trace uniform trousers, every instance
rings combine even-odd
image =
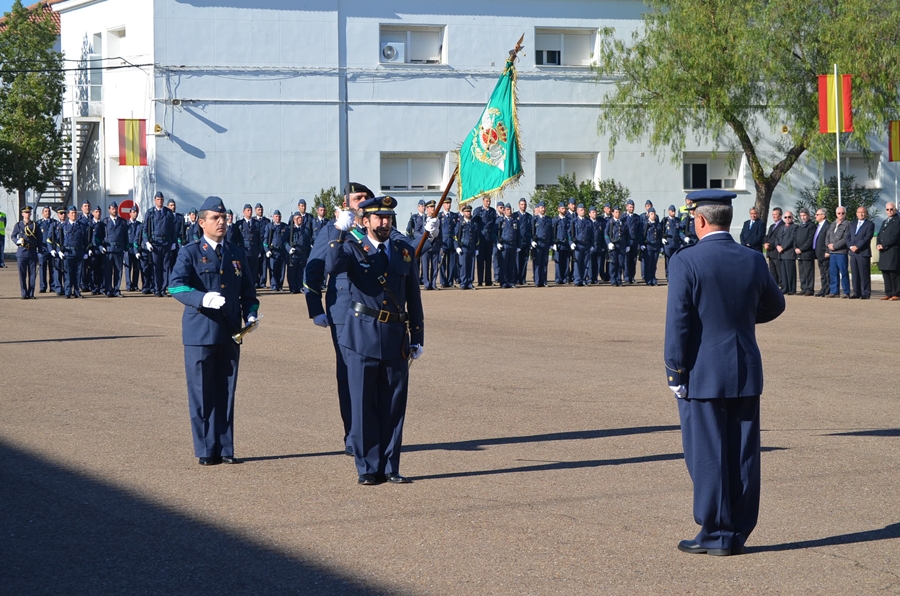
[[[610,251],[609,252],[609,268],[610,282],[614,285],[621,285],[625,276],[626,260],[626,254],[624,248],[617,247]]]
[[[162,289],[157,290],[163,293],[167,291],[172,272],[177,261],[177,256],[181,246],[176,243],[176,247],[173,251],[170,247],[172,245],[166,247],[167,249],[165,264],[165,284]]]
[[[556,275],[555,282],[557,284],[563,284],[568,282],[569,268],[572,254],[567,245],[565,250],[560,249],[561,245],[557,245],[557,249],[554,259],[556,263],[556,267],[555,271]]]
[[[152,292],[156,291],[155,286],[155,282],[154,265],[150,255],[147,251],[141,250],[140,263],[140,267],[143,277],[143,282],[141,289],[143,293]]]
[[[859,256],[855,254],[849,254],[853,293],[857,296],[863,298],[868,298],[871,294],[871,257]]]
[[[441,262],[440,246],[434,246],[427,252],[423,252],[421,256],[423,263],[424,275],[423,282],[426,289],[435,289]]]
[[[782,291],[787,294],[796,294],[797,274],[796,259],[781,259],[778,261],[781,271]]]
[[[643,252],[642,257],[642,279],[646,282],[657,283],[657,272],[660,249],[655,247],[647,246]]]
[[[152,243],[153,250],[149,254],[152,265],[153,278],[153,291],[158,294],[163,293],[167,290],[170,270],[168,266],[170,249],[169,246],[163,243]]]
[[[52,285],[52,280],[53,258],[47,250],[47,252],[38,252],[38,267],[39,287],[41,294],[47,291],[49,285]]]
[[[458,273],[457,254],[454,248],[449,246],[441,248],[440,275],[440,282],[442,286],[446,287],[453,286],[454,280],[459,277]]]
[[[830,291],[830,258],[826,257],[827,258],[817,259],[820,278],[820,295],[828,295]]]
[[[626,279],[629,283],[634,282],[636,271],[636,266],[639,248],[637,245],[632,245],[625,256],[625,275]]]
[[[478,254],[476,257],[477,282],[479,286],[484,284],[492,286],[493,278],[491,269],[493,252],[494,246],[490,241],[480,238],[477,247]]]
[[[124,253],[123,260],[123,265],[124,271],[123,275],[127,291],[136,291],[139,285],[141,269],[139,256],[136,256],[133,251],[129,250]]]
[[[520,247],[520,251],[517,253],[516,282],[519,285],[525,285],[527,277],[529,254],[529,246]]]
[[[240,346],[232,341],[225,343],[210,345],[184,345],[184,351],[190,418],[195,456],[199,458],[210,457],[230,457],[234,456],[233,427],[234,399],[238,373],[240,354]]]
[[[900,271],[894,270],[882,270],[884,281],[885,291],[886,297],[900,296]]]
[[[61,258],[53,258],[51,262],[51,290],[59,294],[64,292],[65,288],[65,270],[66,272],[65,263]]]
[[[93,292],[100,292],[103,287],[104,275],[103,277],[104,265],[103,255],[95,248],[92,255],[90,255],[84,266],[86,279],[82,279],[83,286]]]
[[[798,260],[799,275],[800,287],[801,293],[808,294],[812,294],[814,291],[815,280],[814,269],[814,261],[810,260]]]
[[[499,283],[504,286],[508,286],[515,285],[517,276],[517,251],[516,247],[509,245],[504,245],[502,250],[498,249],[497,254],[499,269]]]
[[[349,437],[351,431],[352,421],[352,411],[351,398],[348,377],[348,371],[344,356],[343,350],[338,342],[345,325],[336,323],[329,326],[336,355],[336,372],[339,406],[339,410],[343,425],[345,447],[350,446]]]
[[[352,405],[352,423],[349,440],[354,453],[358,475],[399,473],[399,463],[408,392],[408,363],[406,359],[381,360],[367,357],[341,346],[346,364]]]
[[[830,293],[834,295],[839,295],[839,281],[846,296],[850,294],[850,286],[848,276],[848,259],[847,254],[830,253],[830,260],[829,270],[830,282]]]
[[[283,290],[284,279],[285,259],[282,251],[272,251],[272,256],[267,258],[268,265],[270,273],[270,277],[269,281],[271,289],[279,291]]]
[[[693,508],[694,518],[701,528],[695,539],[699,546],[710,549],[732,549],[742,547],[757,524],[760,498],[760,396],[750,397],[710,399],[678,399],[685,462],[694,486]]]
[[[36,279],[36,275],[38,260],[37,256],[32,256],[26,255],[17,257],[17,262],[21,294],[22,297],[33,297],[35,292]]]
[[[473,286],[474,278],[475,259],[474,250],[464,247],[462,249],[462,254],[458,255],[459,269],[459,277],[460,287],[465,288],[470,288]]]
[[[492,248],[493,281],[497,283],[502,283],[500,280],[501,276],[500,251],[495,244]]]
[[[538,242],[538,246],[532,249],[533,277],[535,287],[542,287],[546,286],[549,260],[549,254],[548,247],[542,245]]]
[[[64,261],[66,270],[64,291],[66,296],[77,296],[81,295],[81,277],[83,259],[81,256],[67,255]]]
[[[599,249],[594,248],[589,257],[589,278],[591,283],[594,284],[600,279],[603,256]]]
[[[303,283],[304,273],[308,259],[308,253],[296,251],[294,255],[288,255],[287,278],[289,289],[291,293],[300,293],[303,289]]]
[[[590,246],[577,245],[573,255],[574,269],[574,281],[575,285],[585,285],[589,280],[589,270]]]
[[[121,281],[124,258],[123,252],[107,252],[104,256],[104,286],[105,293],[109,296],[121,295]]]
[[[259,276],[259,270],[262,256],[264,259],[264,254],[250,253],[249,250],[246,252],[247,264],[250,270],[249,272],[250,278],[254,283],[258,282]]]

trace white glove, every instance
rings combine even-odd
[[[87,256],[93,256],[93,250],[91,249],[89,249],[87,253]]]
[[[615,246],[613,243],[609,243],[608,245],[608,249],[610,250],[614,250]]]
[[[459,247],[457,247],[456,250],[457,254],[461,255],[462,253],[462,249]]]
[[[503,250],[501,249],[503,248],[501,243],[498,243],[497,245],[497,249],[499,250]]]
[[[292,255],[295,254],[296,250],[297,249],[292,247],[288,253]]]
[[[669,244],[668,243],[668,239],[664,238],[663,237],[662,242],[665,245]]]
[[[329,327],[328,326],[327,314],[318,314],[313,319],[313,323],[317,326],[325,328]]]
[[[218,292],[208,292],[204,294],[202,301],[202,306],[206,308],[215,309],[219,309],[223,306],[225,302],[225,298]]]
[[[267,258],[270,258],[272,255],[272,251],[268,251],[265,253]]]
[[[16,242],[17,245],[22,246],[24,245],[24,239],[20,238],[19,237]]]
[[[335,227],[341,231],[348,231],[352,227],[355,218],[354,213],[348,210],[342,210],[338,216],[335,221]]]
[[[139,258],[140,256],[140,250],[135,248],[134,255]]]
[[[521,248],[517,248],[516,251],[518,253],[522,252],[521,251]]]
[[[627,246],[625,250],[626,253],[630,252],[630,246]]]
[[[100,252],[103,254],[106,254],[107,252],[107,251],[106,247],[101,246],[100,248]]]
[[[475,253],[476,258],[479,254],[479,252],[477,249],[475,252]]]
[[[558,245],[554,244],[551,246],[551,250],[555,251],[553,252],[557,251],[557,246]]]
[[[248,316],[246,323],[249,326],[255,322],[258,324],[257,325],[247,333],[252,332],[258,329],[260,322],[258,318],[255,314],[252,314]],[[223,301],[224,303],[224,298]]]
[[[87,260],[88,258],[88,254],[84,254],[83,256],[83,260]]]
[[[424,346],[418,344],[410,345],[410,355],[413,360],[416,360],[421,357],[424,351]]]
[[[536,240],[531,242],[531,247],[534,248],[538,247],[537,246]]]
[[[438,229],[438,218],[427,218],[425,223],[424,230],[432,236]]]
[[[56,258],[57,256],[57,252],[55,250],[51,250],[50,252],[52,256],[52,257]]]
[[[640,251],[641,249],[642,251],[646,249],[646,246],[645,245],[641,245],[640,247]]]
[[[669,386],[670,390],[672,390],[676,397],[676,398],[683,399],[687,397],[687,388],[683,385],[676,386]]]
[[[176,250],[177,244],[178,243],[173,243],[170,248],[170,250]]]
[[[148,241],[145,244],[145,248],[150,252],[154,251],[153,250],[152,244]]]
[[[576,245],[575,243],[571,243],[570,247],[573,251],[574,250],[576,249]]]

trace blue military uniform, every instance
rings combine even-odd
[[[440,269],[442,243],[436,236],[432,245],[427,249],[424,248],[420,253],[422,273],[422,282],[426,290],[434,290],[436,287],[439,269]],[[434,207],[437,203],[433,200],[426,202],[426,214],[428,207]],[[417,232],[417,235],[424,234],[424,224],[421,232]],[[437,227],[439,236],[441,228]]]
[[[338,339],[347,367],[353,421],[349,439],[353,450],[361,484],[374,484],[385,479],[396,482],[407,481],[398,473],[408,389],[408,361],[411,345],[424,345],[424,317],[414,258],[415,247],[395,236],[378,246],[370,237],[357,234],[343,235],[329,243],[326,255],[326,269],[331,276],[346,273],[349,281],[350,307],[344,314],[345,323]],[[365,200],[359,207],[364,214],[392,215],[396,202],[391,196]]]
[[[67,221],[62,227],[62,244],[61,248],[66,268],[65,291],[66,298],[76,297],[82,298],[81,290],[82,284],[81,275],[83,270],[82,264],[85,259],[91,233],[90,227],[79,218],[74,221]],[[75,206],[70,206],[68,211],[72,212],[76,211]]]
[[[550,247],[553,243],[554,226],[552,218],[542,215],[534,215],[532,219],[532,251],[533,279],[535,287],[546,287],[547,283],[547,273],[549,261],[549,253]],[[545,205],[542,200],[535,207],[544,207]]]
[[[441,241],[440,256],[440,282],[442,287],[447,288],[452,287],[454,280],[459,279],[457,254],[455,250],[454,234],[460,215],[454,212],[441,210],[438,216],[440,228]]]
[[[609,253],[609,272],[611,285],[616,286],[621,286],[624,282],[626,271],[626,262],[627,248],[631,243],[629,234],[629,230],[626,224],[621,217],[617,219],[613,217],[608,220],[604,235]],[[618,207],[614,210],[618,211]]]
[[[125,252],[129,250],[129,222],[122,218],[109,216],[104,221],[105,237],[102,246],[104,250],[104,291],[108,297],[121,297],[121,280],[124,263]],[[114,202],[109,206],[118,208],[118,204]]]
[[[682,248],[671,258],[668,294],[664,356],[668,383],[682,399],[678,399],[686,464],[694,486],[694,518],[701,528],[694,540],[682,541],[678,549],[688,552],[719,555],[738,554],[757,522],[760,490],[760,444],[759,405],[763,384],[762,362],[755,334],[755,325],[776,319],[785,309],[784,299],[761,254],[735,242],[727,231],[709,233],[695,246]],[[691,193],[695,207],[711,204],[730,204],[734,193],[708,190]]]
[[[179,253],[172,275],[169,293],[185,306],[182,318],[182,336],[194,451],[201,464],[234,463],[233,423],[234,401],[241,347],[231,338],[247,323],[256,318],[259,305],[253,280],[247,273],[250,269],[242,248],[224,241],[215,246],[205,237],[184,247]],[[225,209],[219,197],[208,197],[199,210],[225,214]],[[207,293],[219,293],[225,302],[217,308],[212,304],[204,306]]]
[[[46,293],[49,287],[53,287],[53,280],[54,260],[50,252],[55,223],[52,218],[42,218],[36,221],[36,222],[41,231],[43,241],[41,245],[38,249],[38,267],[39,293]]]
[[[288,251],[285,247],[288,241],[289,231],[288,225],[282,221],[277,224],[273,221],[268,225],[263,246],[267,254],[269,269],[271,273],[270,278],[271,290],[276,291],[282,291],[283,287],[285,264]],[[273,215],[281,215],[279,210],[274,210]]]
[[[485,285],[489,286],[493,285],[493,278],[491,270],[493,252],[496,241],[496,235],[497,211],[492,207],[477,206],[473,211],[473,219],[478,219],[479,240],[476,258],[476,269],[478,286]]]
[[[239,246],[243,246],[243,239],[237,222],[232,221],[232,223],[227,225],[225,238],[227,242]],[[227,210],[227,215],[233,215],[232,210]]]
[[[14,225],[11,238],[17,246],[16,254],[21,294],[22,299],[34,299],[38,258],[38,252],[42,249],[44,242],[41,229],[34,220],[27,223],[20,221]],[[33,209],[29,206],[22,208],[22,213],[30,214]]]
[[[556,268],[555,284],[567,284],[570,266],[569,263],[572,254],[571,247],[572,242],[571,231],[571,217],[567,214],[553,218],[553,233]]]
[[[268,234],[268,230],[272,223],[270,219],[264,216],[253,216],[259,222],[261,248],[258,260],[258,275],[257,288],[261,289],[266,287],[267,275],[270,273],[269,260],[265,254],[266,250],[264,245]],[[257,203],[254,209],[263,209],[262,203]]]
[[[57,210],[58,219],[54,221],[50,231],[50,235],[46,240],[48,250],[55,252],[55,258],[52,259],[51,266],[51,290],[55,292],[59,296],[64,296],[66,271],[62,248],[63,244],[63,227],[66,223],[65,219],[66,209],[60,206]]]
[[[479,238],[478,221],[471,217],[472,207],[467,204],[462,208],[463,216],[459,218],[453,233],[454,249],[458,256],[460,285],[461,289],[473,289],[475,260],[475,253],[477,249]],[[465,216],[466,212],[470,215],[468,220]]]
[[[169,285],[169,270],[168,266],[173,244],[177,244],[179,233],[174,213],[166,207],[154,208],[145,214],[142,236],[144,248],[148,242],[153,249],[148,251],[149,259],[152,263],[153,283],[153,290],[156,296],[163,296],[166,289]],[[156,194],[162,197],[162,192]]]
[[[628,230],[628,242],[625,254],[625,282],[630,284],[634,283],[636,274],[637,259],[639,254],[639,247],[643,229],[642,221],[640,215],[627,212],[621,216]],[[633,201],[629,199],[625,205],[634,205]]]
[[[312,233],[313,227],[306,225],[308,218],[304,218],[299,226],[290,223],[286,244],[287,254],[287,278],[290,293],[294,294],[303,292],[304,273],[312,247]],[[302,214],[298,211],[293,214],[292,218]]]
[[[262,253],[262,232],[259,221],[252,217],[249,219],[243,218],[235,224],[237,226],[240,237],[243,243],[243,248],[247,259],[251,269],[250,274],[251,279],[254,281],[254,285],[258,285],[260,260]],[[250,204],[245,204],[244,209],[250,208]]]
[[[669,262],[671,258],[682,245],[684,238],[681,219],[672,213],[677,213],[674,205],[670,205],[668,210],[669,214],[662,222],[663,246],[663,252],[665,259],[665,268],[666,278],[668,279]]]
[[[642,263],[642,278],[647,285],[657,285],[658,281],[656,277],[659,256],[662,245],[662,235],[663,237],[662,225],[660,221],[650,222],[649,215],[643,225],[642,242],[640,247]],[[650,212],[655,213],[655,209],[651,207]]]
[[[590,284],[597,284],[602,274],[602,264],[605,259],[606,247],[604,232],[604,223],[602,219],[596,216],[597,208],[592,206],[589,210],[589,216],[592,212],[594,217],[590,218],[593,230],[593,242],[590,253],[589,262],[589,274]]]
[[[572,229],[571,231],[572,241],[575,246],[573,258],[574,260],[574,284],[577,286],[585,286],[590,280],[590,258],[594,242],[594,225],[590,218],[576,215],[572,220]],[[584,204],[578,204],[577,208],[584,209]]]
[[[85,275],[87,275],[87,285],[93,295],[99,295],[103,292],[104,282],[104,258],[101,248],[105,241],[106,229],[103,221],[100,217],[102,211],[97,207],[93,210],[96,215],[87,222],[92,231],[88,248],[88,259],[86,265]]]
[[[519,248],[519,235],[518,220],[512,217],[504,215],[497,218],[498,238],[498,252],[497,250],[499,281],[502,288],[514,288],[517,277],[517,256]]]
[[[525,200],[524,198],[519,201],[520,210],[513,213],[513,217],[517,223],[519,234],[519,242],[517,255],[516,274],[515,284],[519,285],[525,285],[527,277],[528,261],[533,239],[533,218],[532,214],[522,210]]]

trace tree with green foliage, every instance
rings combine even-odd
[[[874,219],[879,215],[879,211],[874,207],[880,198],[880,190],[866,187],[855,182],[855,176],[841,174],[841,203],[846,209],[850,219],[854,219],[857,208],[861,206],[867,209],[869,219]],[[837,190],[837,177],[833,176],[824,184],[818,182],[800,191],[800,197],[796,203],[796,209],[806,208],[812,216],[820,208],[824,208],[829,220],[833,220],[838,203]]]
[[[65,148],[65,140],[56,121],[62,110],[64,83],[62,54],[54,50],[58,32],[55,24],[39,5],[33,10],[25,9],[20,0],[16,0],[0,31],[0,184],[10,192],[18,192],[19,209],[24,207],[26,190],[30,188],[42,193],[52,181],[58,177]]]
[[[592,205],[600,210],[603,205],[608,202],[613,206],[618,205],[623,207],[630,194],[629,189],[612,179],[592,181],[586,180],[576,183],[575,174],[571,173],[558,176],[558,185],[536,190],[530,197],[530,205],[532,209],[539,201],[544,201],[547,206],[549,213],[554,213],[557,205],[561,202],[566,204],[570,198],[574,198],[576,203],[583,203],[588,210]]]
[[[321,204],[325,206],[326,214],[326,218],[332,218],[335,210],[341,208],[343,203],[343,197],[337,192],[336,187],[333,186],[327,189],[320,189],[319,193],[313,198],[312,212],[315,213],[315,209],[317,205]]]
[[[709,144],[732,160],[745,155],[756,189],[756,206],[765,221],[774,189],[804,152],[820,160],[835,160],[835,135],[819,134],[817,75],[833,73],[833,64],[838,63],[841,73],[853,74],[854,133],[841,134],[842,147],[868,152],[870,135],[883,135],[887,121],[897,115],[897,88],[900,79],[900,14],[897,0],[743,0],[648,0],[642,30],[634,32],[628,42],[612,29],[603,29],[595,72],[613,81],[613,88],[605,97],[597,129],[610,137],[611,152],[621,139],[633,142],[645,140],[653,152],[669,150],[673,163],[680,163],[688,137]]]

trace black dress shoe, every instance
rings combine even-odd
[[[854,294],[849,296],[849,299],[859,299],[859,296]]]
[[[387,482],[398,484],[404,484],[411,483],[411,480],[397,473],[387,473],[386,478]]]
[[[683,540],[678,543],[678,548],[680,551],[692,554],[706,554],[714,556],[728,556],[732,554],[731,549],[712,549],[703,547],[693,540]]]
[[[199,465],[206,466],[217,465],[222,463],[222,459],[217,457],[200,457],[198,461]]]
[[[222,463],[227,464],[239,464],[244,463],[239,459],[233,456],[222,456],[220,459]]]
[[[363,485],[370,486],[380,484],[381,482],[378,477],[374,474],[363,474],[358,477],[358,484]]]

